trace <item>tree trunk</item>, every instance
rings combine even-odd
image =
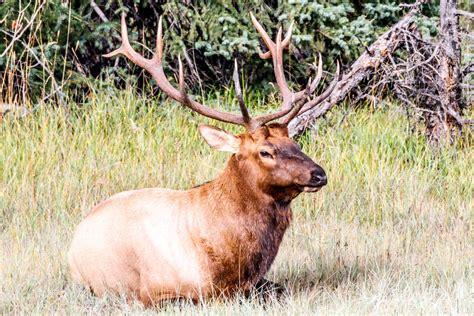
[[[439,68],[440,81],[438,85],[440,89],[439,93],[440,99],[440,105],[437,111],[426,114],[428,138],[432,144],[440,144],[453,141],[457,133],[461,131],[461,126],[451,113],[460,113],[462,109],[461,73],[460,66],[460,58],[461,54],[460,43],[458,28],[458,18],[456,14],[456,0],[441,0],[440,5],[440,54],[441,60]]]

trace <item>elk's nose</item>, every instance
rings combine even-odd
[[[323,186],[327,184],[327,177],[325,171],[320,167],[318,165],[316,169],[311,172],[311,182],[316,186]]]

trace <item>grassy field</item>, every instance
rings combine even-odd
[[[254,299],[240,299],[193,305],[168,304],[162,311],[178,313],[237,314],[387,313],[391,314],[474,313],[473,271],[474,245],[473,234],[474,150],[472,135],[465,136],[456,146],[434,152],[426,144],[423,136],[411,133],[403,113],[389,107],[385,110],[348,112],[336,111],[317,123],[316,129],[299,140],[305,152],[327,170],[329,185],[316,194],[300,196],[293,204],[294,220],[269,275],[269,279],[283,283],[289,294],[264,306]],[[210,149],[197,134],[197,123],[209,121],[184,110],[174,103],[139,99],[130,90],[120,93],[108,93],[91,97],[91,104],[82,107],[72,106],[68,115],[61,110],[44,107],[21,121],[5,120],[1,126],[1,162],[2,182],[0,204],[0,314],[101,313],[155,313],[137,304],[128,304],[120,297],[97,298],[70,281],[65,256],[74,228],[94,204],[117,192],[137,188],[156,186],[184,189],[214,178],[224,166],[228,155]]]

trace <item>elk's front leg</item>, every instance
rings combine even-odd
[[[260,296],[265,299],[269,298],[270,296],[274,296],[279,297],[285,292],[285,288],[280,284],[270,281],[264,278],[263,278],[257,282],[255,286],[255,288]]]

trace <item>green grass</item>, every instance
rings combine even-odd
[[[434,151],[427,146],[423,136],[411,133],[402,113],[391,107],[384,110],[350,112],[344,120],[342,111],[335,111],[317,123],[316,129],[299,140],[306,152],[327,171],[330,184],[318,193],[299,196],[293,205],[294,220],[269,275],[270,279],[283,283],[290,293],[281,300],[263,305],[252,299],[239,299],[197,305],[167,305],[163,311],[179,313],[241,314],[386,313],[474,313],[473,292],[473,178],[474,153],[471,134],[466,136],[455,146]],[[210,121],[192,114],[174,103],[139,99],[129,90],[121,93],[106,93],[92,97],[89,105],[80,107],[72,105],[69,114],[46,106],[21,121],[5,120],[1,126],[1,163],[2,181],[0,207],[0,314],[57,313],[153,313],[138,304],[128,304],[120,297],[97,298],[70,281],[65,256],[74,228],[94,204],[117,192],[137,188],[156,186],[184,189],[214,178],[223,168],[228,155],[210,149],[197,134],[197,123]],[[226,126],[235,132],[238,128]]]

